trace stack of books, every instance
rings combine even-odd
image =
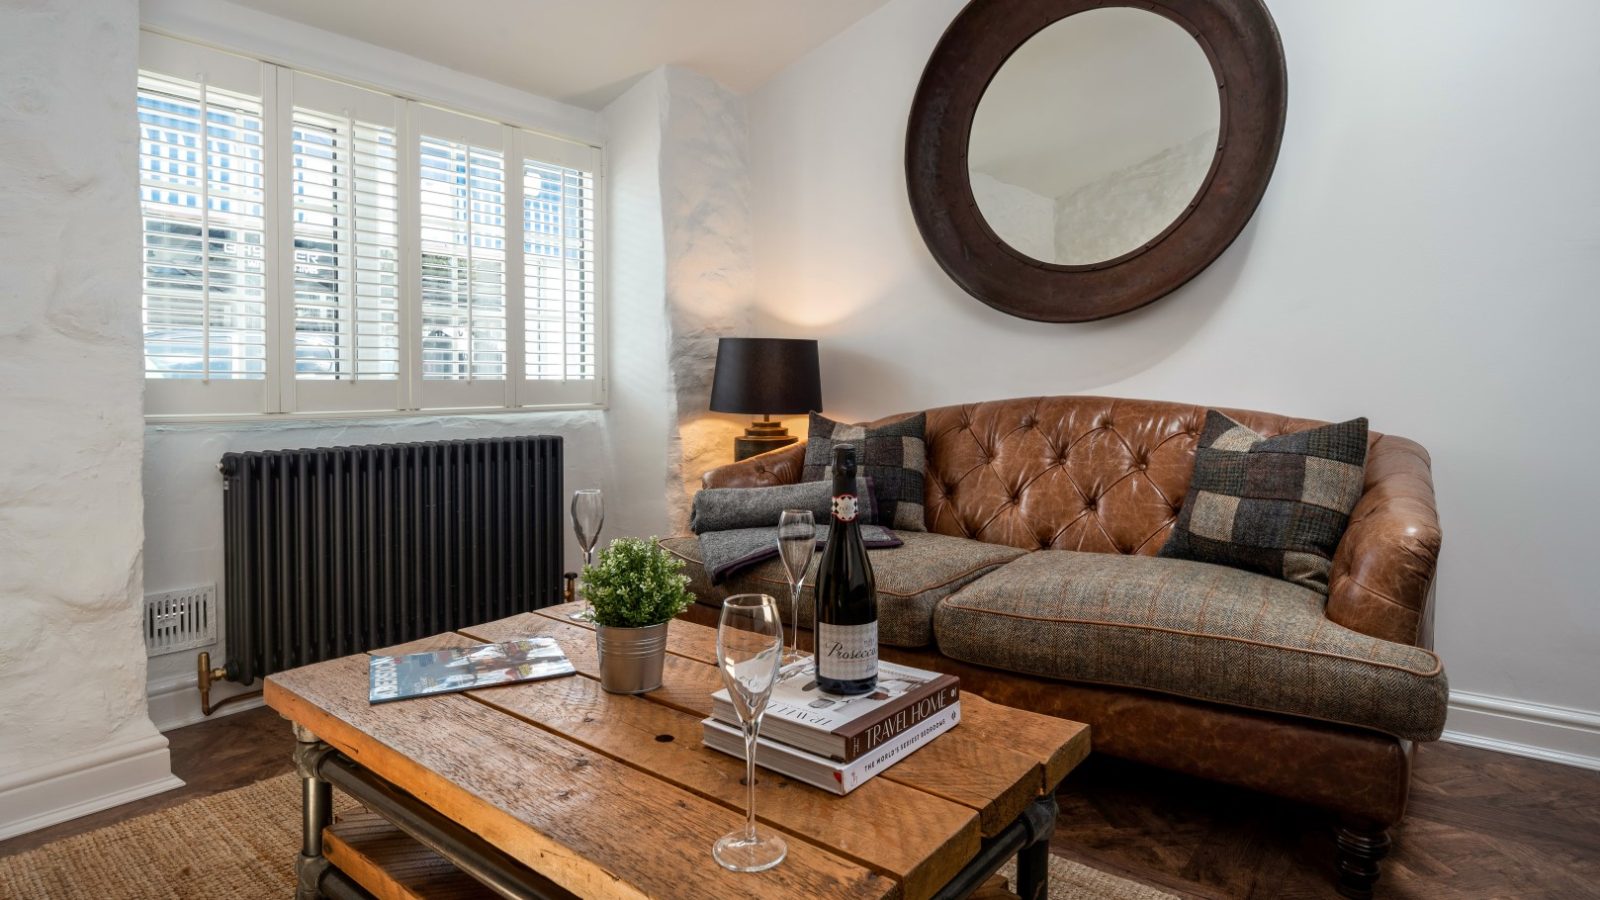
[[[873,692],[852,698],[825,694],[817,687],[810,659],[787,664],[780,673],[762,721],[756,756],[757,765],[842,796],[956,725],[960,721],[959,678],[886,662],[879,663],[879,683]],[[726,688],[713,694],[713,716],[702,721],[704,745],[744,760],[744,737]]]

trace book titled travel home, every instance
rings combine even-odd
[[[556,677],[574,673],[574,668],[553,638],[538,636],[506,642],[394,656],[373,655],[369,661],[370,703],[376,703]]]
[[[960,704],[959,700],[944,707],[875,749],[849,762],[840,762],[762,737],[758,738],[756,760],[758,765],[793,779],[839,795],[846,794],[956,725],[960,719]],[[743,734],[740,730],[712,718],[703,719],[703,743],[709,747],[743,760],[745,751]]]
[[[850,762],[907,732],[959,700],[959,678],[887,662],[880,662],[877,688],[870,693],[852,697],[830,695],[819,689],[810,659],[784,665],[773,688],[762,726],[763,737],[841,762]],[[713,694],[712,718],[729,725],[739,725],[726,688]]]

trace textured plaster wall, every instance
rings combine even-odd
[[[142,357],[137,304],[128,302],[139,278],[136,142],[133,108],[139,9],[133,0],[36,0],[6,5],[0,33],[0,241],[6,259],[0,265],[0,410],[0,783],[15,773],[124,743],[159,738],[144,710],[145,660],[140,630],[141,558]]]
[[[963,0],[892,0],[748,96],[760,332],[765,335],[820,337],[829,411],[859,418],[950,403],[1039,394],[1096,393],[1262,409],[1334,420],[1366,414],[1376,429],[1415,438],[1431,451],[1445,538],[1437,591],[1436,641],[1457,693],[1535,702],[1600,716],[1600,614],[1591,562],[1600,539],[1600,470],[1591,457],[1599,441],[1600,219],[1600,4],[1567,0],[1471,5],[1441,17],[1435,4],[1269,0],[1286,51],[1290,89],[1287,129],[1273,180],[1250,226],[1218,260],[1182,289],[1135,313],[1096,323],[1050,325],[1005,316],[973,299],[943,275],[917,233],[903,188],[904,123],[922,66]]]
[[[685,530],[689,501],[703,471],[731,460],[732,438],[743,431],[744,419],[707,412],[717,338],[750,334],[753,300],[746,123],[741,99],[713,81],[683,69],[665,67],[649,74],[605,110],[611,234],[612,407],[607,418],[618,453],[618,479],[626,485],[627,526],[633,534],[666,534]]]
[[[666,69],[668,104],[661,145],[666,296],[671,330],[670,365],[676,403],[677,432],[673,448],[679,486],[668,484],[670,521],[674,531],[686,530],[690,500],[705,470],[731,461],[732,439],[742,433],[748,418],[710,413],[708,407],[718,338],[752,335],[754,287],[750,229],[750,192],[747,127],[742,99],[709,78],[678,68]]]
[[[1171,224],[1195,196],[1210,166],[1216,150],[1217,132],[1213,128],[1139,162],[1085,184],[1055,200],[1055,261],[1071,264],[1088,264],[1111,259],[1136,249]]]

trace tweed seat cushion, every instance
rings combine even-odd
[[[1412,740],[1435,740],[1442,732],[1449,690],[1439,658],[1425,649],[1370,637],[1334,624],[1324,616],[1324,597],[1313,590],[1263,575],[1187,560],[1065,551],[1038,551],[994,571],[940,603],[934,621],[939,651],[963,661],[1036,676],[1143,689],[1236,706],[1368,728]]]
[[[904,544],[896,549],[868,549],[879,597],[879,638],[882,643],[904,647],[921,647],[932,643],[932,618],[938,602],[967,584],[1025,553],[1020,549],[924,532],[895,532]],[[775,558],[734,573],[721,583],[712,586],[703,565],[698,540],[693,536],[662,539],[659,545],[687,562],[685,572],[690,578],[689,588],[699,602],[718,609],[726,596],[756,592],[769,594],[778,599],[786,626],[790,619],[789,587],[780,560]],[[814,599],[812,594],[819,554],[815,554],[802,593],[800,627],[811,628]]]

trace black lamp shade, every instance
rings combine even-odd
[[[719,342],[710,405],[711,411],[744,414],[798,414],[822,409],[817,341],[804,339],[720,338]]]

